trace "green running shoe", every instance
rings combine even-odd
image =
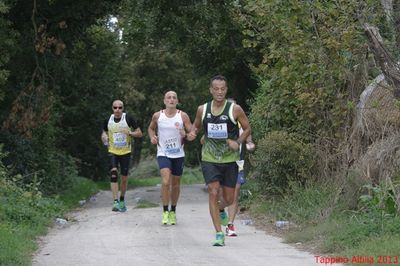
[[[213,243],[213,246],[224,246],[224,244],[225,236],[223,232],[217,232],[216,235],[216,239]]]
[[[175,225],[176,223],[176,213],[174,211],[170,211],[172,212],[169,212],[169,221],[171,225]]]
[[[162,224],[166,225],[167,223],[168,225],[169,219],[169,213],[168,211],[164,211],[162,217]]]
[[[221,212],[220,213],[220,221],[221,225],[227,226],[228,224],[228,217],[225,211]]]
[[[119,207],[119,201],[118,200],[114,200],[112,208],[112,211],[119,211],[120,210]]]
[[[119,204],[119,211],[122,212],[126,212],[127,208],[126,207],[125,201],[120,201]]]

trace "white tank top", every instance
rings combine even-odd
[[[161,110],[157,126],[159,143],[157,146],[157,156],[165,156],[171,158],[177,158],[184,157],[183,140],[180,134],[180,130],[184,127],[182,118],[180,110],[177,110],[175,116],[171,117],[166,117],[165,110]]]

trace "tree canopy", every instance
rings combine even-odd
[[[218,73],[228,77],[228,96],[235,98],[250,116],[255,140],[266,141],[265,150],[269,141],[281,141],[276,135],[277,130],[309,147],[317,143],[328,143],[326,150],[333,153],[346,140],[354,109],[362,90],[380,71],[369,48],[364,29],[366,22],[376,26],[385,40],[388,50],[394,57],[398,57],[398,34],[394,26],[397,2],[392,5],[393,13],[378,1],[246,1],[174,1],[112,0],[86,1],[33,0],[29,1],[0,1],[0,47],[3,55],[0,60],[1,142],[7,155],[3,160],[13,175],[20,174],[27,183],[32,182],[33,176],[39,177],[43,189],[51,194],[68,186],[68,176],[71,171],[97,180],[107,175],[107,159],[106,152],[99,139],[102,123],[109,115],[112,101],[118,97],[125,102],[126,110],[137,119],[144,132],[154,112],[163,108],[162,97],[167,90],[176,90],[180,99],[180,106],[193,120],[197,106],[210,99],[208,88],[210,78]],[[135,158],[152,153],[154,149],[145,137],[135,143]],[[198,164],[199,143],[195,142],[188,145],[188,163]]]

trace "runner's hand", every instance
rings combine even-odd
[[[158,138],[156,135],[151,138],[151,143],[154,144],[158,144]]]
[[[246,145],[246,149],[250,152],[254,151],[255,150],[255,146],[254,142],[250,141],[252,142],[247,142]]]
[[[101,138],[104,145],[106,145],[107,144],[108,146],[108,136],[106,134],[102,134]]]
[[[186,135],[187,140],[190,141],[194,140],[197,136],[197,134],[193,131],[192,131]]]
[[[123,133],[129,136],[131,132],[129,129],[124,128],[124,129],[121,130],[121,133]]]
[[[185,138],[187,134],[186,133],[185,129],[184,128],[180,128],[182,129],[179,129],[179,132],[182,138]]]
[[[236,141],[231,139],[227,139],[226,141],[230,149],[234,151],[238,151],[240,147],[239,143]]]

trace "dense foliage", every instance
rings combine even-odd
[[[361,25],[355,21],[360,7],[357,2],[337,1],[250,1],[245,7],[246,13],[242,13],[240,18],[246,25],[244,32],[247,36],[244,45],[250,49],[256,49],[262,52],[263,59],[261,64],[255,65],[254,69],[260,78],[260,86],[257,92],[252,108],[252,124],[256,135],[260,138],[268,131],[285,129],[291,131],[301,132],[306,138],[312,138],[326,136],[331,137],[343,133],[342,129],[345,122],[346,104],[354,77],[353,69],[367,53],[365,39],[362,35]]]
[[[1,129],[0,140],[8,154],[4,161],[13,174],[21,174],[24,182],[29,185],[34,176],[40,180],[40,186],[48,193],[54,193],[70,186],[68,175],[74,176],[76,171],[95,180],[107,176],[107,163],[106,152],[99,140],[102,124],[110,113],[110,105],[113,99],[120,98],[125,102],[127,112],[135,117],[145,133],[153,112],[163,108],[162,99],[164,92],[171,89],[176,90],[180,98],[180,107],[193,119],[196,107],[210,98],[208,90],[209,80],[213,75],[221,73],[229,78],[229,96],[237,99],[239,103],[247,106],[246,100],[256,87],[247,60],[257,61],[257,51],[249,53],[242,46],[243,37],[239,23],[235,18],[234,5],[230,3],[188,1],[184,4],[180,1],[100,1],[93,5],[90,1],[68,2],[41,0],[28,1],[5,1],[0,11],[3,15],[0,22],[3,37],[0,44],[6,52],[0,63],[0,98],[4,100],[0,111]],[[142,140],[135,141],[134,159],[137,163],[142,153],[153,154],[154,149],[145,136]],[[187,144],[187,163],[194,165],[199,163],[199,142]]]
[[[4,144],[4,149],[8,154],[4,161],[11,171],[11,175],[20,174],[25,184],[29,184],[35,178],[46,193],[52,193],[66,189],[71,183],[70,178],[76,175],[77,170],[84,175],[96,178],[105,170],[105,153],[98,140],[101,130],[101,124],[106,115],[112,100],[118,93],[117,82],[120,53],[118,34],[107,27],[108,18],[115,10],[119,1],[100,1],[93,5],[91,1],[69,2],[53,1],[35,1],[22,1],[2,2],[1,9],[2,14],[1,23],[2,38],[1,47],[6,51],[1,60],[0,90],[3,101],[0,111],[1,127],[0,142]]]
[[[210,99],[208,88],[210,76],[221,73],[228,77],[229,97],[236,98],[250,116],[254,139],[260,144],[255,158],[262,163],[254,167],[255,172],[266,173],[263,167],[276,172],[260,177],[261,184],[284,192],[290,180],[302,181],[320,178],[321,165],[328,165],[330,169],[323,169],[324,177],[329,177],[329,171],[338,169],[342,159],[323,163],[323,158],[313,159],[323,153],[336,155],[348,138],[354,107],[363,88],[380,70],[375,64],[363,31],[365,23],[377,25],[389,48],[395,48],[397,33],[380,2],[372,1],[231,1],[116,1],[102,0],[94,5],[89,1],[80,1],[34,0],[30,2],[18,1],[3,1],[0,7],[1,49],[7,52],[0,62],[0,99],[3,103],[0,109],[1,130],[0,139],[9,155],[3,160],[13,175],[20,174],[25,185],[37,179],[45,192],[52,193],[66,189],[71,183],[68,177],[80,174],[97,180],[107,176],[106,152],[99,140],[102,123],[110,113],[110,104],[115,97],[124,100],[127,112],[136,118],[145,133],[152,114],[163,108],[162,97],[166,90],[176,90],[180,99],[180,107],[193,119],[197,106]],[[143,139],[135,141],[134,162],[139,162],[141,154],[154,156],[155,147],[149,143],[146,134]],[[199,163],[199,142],[187,144],[187,163],[194,165]],[[280,157],[285,157],[285,165],[279,168]],[[315,169],[314,159],[322,163]],[[281,175],[285,176],[280,184],[276,183]]]
[[[247,158],[252,163],[245,166],[254,179],[247,184],[261,193],[263,199],[277,193],[285,202],[278,215],[278,219],[287,217],[301,223],[310,220],[315,223],[326,219],[340,203],[357,206],[364,228],[358,232],[360,225],[352,222],[348,239],[360,232],[359,243],[380,225],[393,226],[385,217],[395,217],[400,205],[392,184],[364,187],[350,174],[357,165],[348,156],[351,151],[349,140],[355,112],[361,93],[369,82],[382,72],[382,58],[377,58],[365,34],[365,28],[369,26],[380,33],[382,49],[393,62],[398,61],[400,43],[399,16],[400,1],[381,0],[353,1],[292,0],[171,1],[117,0],[82,1],[38,0],[0,0],[0,144],[3,150],[0,155],[0,235],[22,232],[14,229],[24,222],[41,223],[39,213],[44,212],[44,219],[57,213],[58,209],[46,209],[49,203],[41,195],[57,195],[75,185],[78,174],[99,181],[107,176],[107,153],[100,140],[103,121],[111,114],[111,102],[117,98],[122,99],[129,114],[136,118],[145,135],[143,139],[135,140],[133,162],[137,163],[142,156],[155,156],[155,147],[149,143],[146,130],[153,113],[163,108],[163,95],[168,90],[176,90],[180,100],[179,108],[187,112],[193,121],[198,105],[210,100],[209,81],[212,76],[223,73],[228,79],[228,97],[234,97],[249,115],[257,150]],[[186,164],[198,165],[200,145],[197,140],[187,144]],[[332,237],[333,244],[352,241]],[[384,234],[399,231],[394,226]],[[366,191],[360,203],[358,196]],[[14,221],[18,226],[9,227]],[[327,252],[336,250],[328,247]]]
[[[123,8],[119,14],[120,26],[123,31],[122,37],[124,50],[123,62],[123,81],[122,86],[127,92],[125,98],[134,114],[140,118],[146,128],[153,113],[163,108],[162,97],[167,90],[176,90],[181,103],[178,107],[185,110],[193,120],[198,105],[210,99],[208,88],[210,78],[217,74],[224,74],[229,79],[229,97],[237,98],[239,103],[246,105],[246,101],[255,87],[255,83],[251,76],[247,60],[256,56],[257,52],[249,53],[242,47],[242,41],[241,28],[235,18],[232,4],[215,1],[151,1],[124,1]],[[198,141],[187,145],[187,164],[199,164],[199,146]],[[145,147],[149,145],[145,137]]]
[[[316,174],[315,159],[316,159],[315,152],[310,144],[303,143],[299,137],[284,131],[273,131],[268,133],[265,137],[258,142],[258,148],[255,152],[254,156],[252,156],[252,160],[255,166],[254,174],[257,176],[257,180],[260,185],[260,192],[264,195],[269,195],[272,193],[286,193],[290,183],[297,183],[304,184],[312,182],[316,179],[315,172]]]

